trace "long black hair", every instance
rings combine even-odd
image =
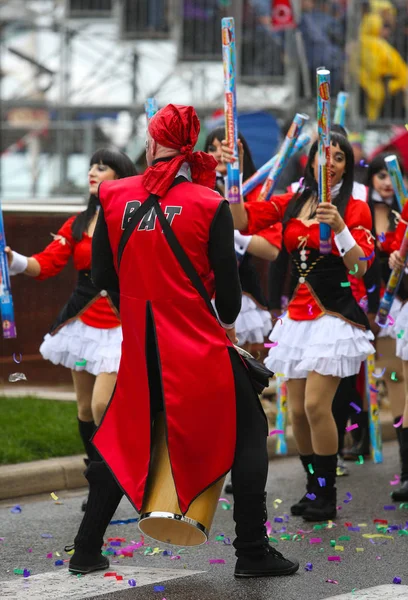
[[[93,155],[90,160],[90,166],[94,164],[102,164],[109,167],[114,170],[118,179],[132,176],[137,174],[136,167],[128,156],[124,153],[113,148],[99,148]],[[96,212],[98,205],[98,196],[91,194],[89,198],[87,208],[78,215],[72,224],[72,233],[75,240],[80,241],[89,224]]]
[[[344,152],[346,161],[342,184],[338,196],[333,200],[333,204],[337,206],[339,213],[343,218],[352,191],[354,179],[354,157],[352,148],[347,138],[340,133],[332,131],[330,135],[331,144],[339,147]],[[296,218],[300,213],[303,207],[312,195],[317,195],[318,189],[318,184],[314,176],[314,172],[313,165],[318,147],[317,139],[312,145],[309,152],[308,161],[305,169],[303,185],[290,201],[285,212],[284,225],[292,218]]]
[[[243,179],[244,181],[250,177],[256,172],[256,168],[253,160],[252,155],[247,142],[242,134],[238,131],[238,137],[241,141],[243,146],[244,153],[243,172]],[[225,137],[225,128],[220,127],[211,131],[207,136],[204,147],[204,151],[208,152],[210,146],[216,138],[220,143]]]
[[[369,189],[368,198],[368,202],[372,216],[373,226],[373,234],[376,235],[375,230],[375,214],[374,207],[376,203],[374,202],[372,197],[374,189],[373,182],[374,176],[383,170],[387,170],[385,158],[391,154],[388,152],[384,152],[375,156],[368,166],[367,173],[367,182]],[[394,193],[392,204],[389,205],[390,209],[388,217],[389,225],[389,231],[394,231],[396,228],[396,224],[393,211],[399,212],[400,210],[396,196]],[[404,175],[404,169],[401,161],[397,156],[402,175]]]

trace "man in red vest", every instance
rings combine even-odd
[[[87,472],[90,490],[86,513],[75,540],[75,552],[70,561],[70,572],[85,573],[109,567],[109,562],[100,552],[105,531],[124,493],[140,513],[151,459],[151,423],[158,411],[164,411],[171,468],[181,511],[184,515],[194,499],[231,469],[234,492],[234,519],[236,523],[236,576],[250,577],[292,574],[298,570],[299,562],[287,560],[268,543],[265,526],[267,516],[265,487],[268,467],[266,444],[268,430],[266,418],[245,366],[233,345],[235,338],[234,322],[240,310],[241,292],[234,247],[233,224],[228,203],[214,191],[216,161],[208,154],[193,151],[200,129],[198,117],[192,107],[167,105],[149,121],[146,150],[148,167],[143,175],[102,184],[99,191],[101,209],[93,239],[92,278],[99,288],[120,291],[120,309],[123,331],[122,355],[116,387],[106,413],[93,441],[104,461],[91,463]],[[198,291],[176,257],[163,231],[165,219],[193,265],[203,292]],[[208,301],[214,294],[219,319],[214,314]]]

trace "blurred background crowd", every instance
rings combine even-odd
[[[223,16],[234,16],[237,34],[239,127],[248,141],[258,168],[275,153],[295,112],[305,112],[311,116],[311,132],[315,127],[316,102],[315,71],[321,65],[331,70],[333,105],[338,90],[349,92],[346,126],[353,144],[360,181],[364,181],[367,161],[383,148],[397,152],[408,170],[408,25],[408,0],[292,0],[281,3],[270,0],[0,0],[0,154],[0,188],[8,241],[27,255],[50,242],[50,232],[56,232],[65,219],[86,204],[88,160],[97,147],[113,145],[125,151],[135,162],[140,172],[144,169],[145,120],[144,100],[155,95],[160,107],[169,102],[194,105],[201,118],[202,128],[199,145],[203,147],[206,132],[223,123],[223,85],[220,21]],[[25,367],[33,382],[69,381],[67,370],[44,364],[37,348],[52,319],[72,288],[75,276],[73,271],[59,281],[45,282],[41,294],[37,294],[32,281],[13,282],[20,343],[10,341],[0,357],[3,365],[11,361],[13,351],[25,350]],[[283,3],[292,13],[289,26],[277,27],[272,10]],[[281,190],[301,173],[302,157],[298,157],[280,183]]]

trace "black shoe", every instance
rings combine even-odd
[[[364,458],[368,458],[371,456],[369,431],[368,427],[364,427],[360,433],[360,438],[357,442],[356,439],[353,444],[350,448],[343,450],[343,460],[348,461],[357,460],[359,456],[363,456]]]
[[[230,483],[227,483],[224,489],[225,493],[228,494],[233,494],[233,490],[232,481],[228,482]]]
[[[336,488],[323,488],[318,494],[315,500],[310,503],[303,513],[303,519],[307,521],[326,521],[335,519],[337,515],[336,502],[337,498],[336,493]]]
[[[234,573],[235,577],[249,578],[252,577],[266,577],[292,575],[299,570],[299,562],[295,560],[288,560],[279,552],[267,544],[263,555],[246,555],[240,556],[237,560]]]
[[[408,480],[404,480],[401,484],[400,488],[396,490],[393,491],[391,495],[392,500],[400,502],[408,502]]]
[[[99,553],[92,554],[88,554],[80,550],[76,550],[69,562],[69,572],[76,574],[88,574],[96,571],[109,569],[110,564],[108,558]]]
[[[81,507],[82,512],[85,512],[87,507],[88,499],[89,498],[87,498],[83,500]]]
[[[313,504],[314,500],[312,500],[305,495],[298,502],[290,507],[291,514],[295,516],[301,516],[309,505]]]

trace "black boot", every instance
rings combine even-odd
[[[75,552],[69,561],[69,571],[78,574],[85,574],[95,571],[109,568],[109,560],[101,554],[104,534],[123,496],[123,492],[104,462],[98,461],[92,461],[85,473],[90,485],[90,491],[85,513],[74,542]]]
[[[263,577],[287,575],[295,573],[299,567],[298,561],[285,559],[282,554],[269,545],[265,524],[267,519],[266,502],[266,493],[261,494],[247,494],[240,496],[234,496],[234,508],[233,515],[236,525],[236,538],[233,543],[238,559],[236,563],[234,575],[238,577]]]
[[[232,494],[233,492],[233,487],[231,479],[225,486],[224,490],[226,494]]]
[[[314,493],[315,481],[314,475],[309,471],[309,466],[310,464],[313,471],[314,467],[314,454],[310,455],[300,455],[299,457],[301,461],[307,476],[306,493],[297,503],[291,506],[290,510],[292,515],[297,516],[302,515],[305,510],[313,501],[308,498],[306,494],[310,494]]]
[[[401,485],[399,489],[393,491],[391,495],[392,500],[399,502],[408,502],[408,428],[397,427],[399,446],[400,446],[401,468]]]
[[[344,449],[343,454],[343,459],[347,461],[356,460],[362,455],[363,457],[367,458],[371,456],[370,447],[369,420],[368,411],[362,411],[359,415],[355,415],[353,422],[359,426],[351,432],[353,443],[350,448]]]
[[[324,480],[325,485],[320,485],[315,487],[316,499],[310,503],[303,513],[303,518],[307,521],[325,521],[334,519],[337,513],[336,506],[336,491],[335,484],[337,460],[337,454],[327,456],[315,455],[315,475],[316,481],[320,481]]]
[[[78,418],[78,425],[79,433],[85,449],[85,451],[89,460],[95,460],[95,454],[96,450],[90,440],[95,432],[96,428],[94,421],[83,421]]]

